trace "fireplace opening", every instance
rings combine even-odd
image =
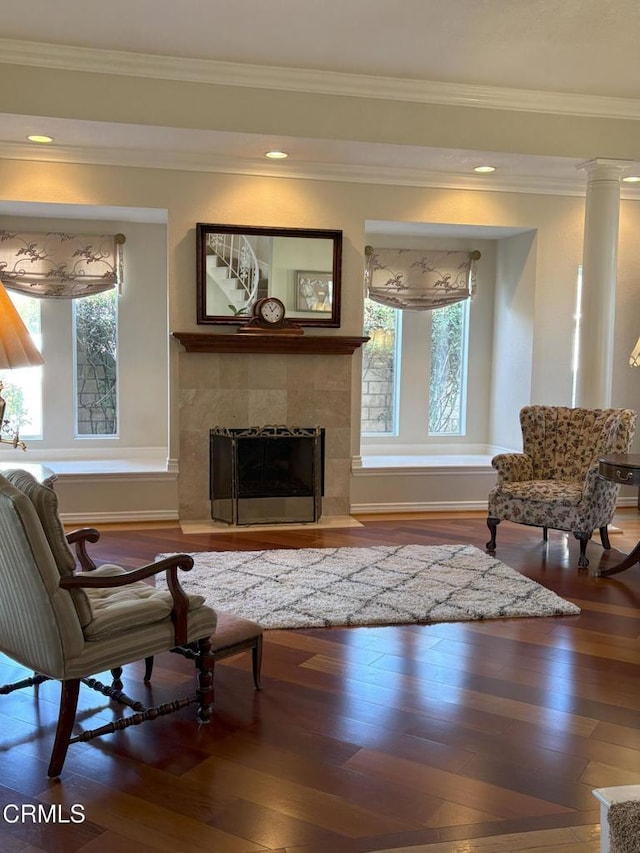
[[[324,429],[277,426],[234,428],[216,427],[210,430],[210,490],[211,514],[213,519],[240,525],[265,523],[312,522],[320,519],[324,474]]]

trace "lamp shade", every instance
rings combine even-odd
[[[26,327],[12,301],[1,282],[0,285],[0,369],[10,369],[42,365],[45,361],[34,343]]]
[[[640,338],[639,338],[631,354],[629,361],[630,366],[636,367],[640,367]]]

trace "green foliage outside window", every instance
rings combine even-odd
[[[364,334],[370,337],[363,349],[362,431],[366,433],[388,434],[394,431],[394,414],[396,334],[397,313],[395,309],[367,299],[365,303],[364,320]]]
[[[113,290],[76,300],[75,305],[76,355],[77,435],[117,435],[117,294]]]
[[[424,313],[426,328],[430,328],[430,354],[425,353],[429,360],[429,392],[427,432],[431,436],[461,435],[464,431],[464,378],[466,358],[466,327],[468,315],[468,302],[460,302]],[[362,433],[367,434],[391,435],[396,429],[394,400],[396,379],[398,374],[396,346],[397,310],[367,299],[364,308],[364,333],[371,338],[363,349],[362,418]]]
[[[436,309],[432,313],[431,363],[429,397],[429,435],[461,434],[461,404],[464,349],[465,302],[459,302],[452,305]]]

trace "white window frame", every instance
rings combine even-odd
[[[394,363],[394,376],[392,410],[391,414],[393,427],[390,432],[362,432],[362,437],[381,438],[397,436],[398,434],[401,377],[402,367],[401,358],[403,327],[403,312],[394,308],[395,316]]]
[[[77,339],[77,317],[76,310],[78,300],[70,300],[72,316],[72,326],[73,332],[71,342],[73,369],[73,436],[75,440],[84,440],[95,441],[101,439],[116,440],[120,438],[121,411],[120,386],[120,308],[119,301],[116,297],[116,420],[117,428],[115,433],[107,435],[103,434],[78,434],[78,400]]]
[[[465,302],[465,323],[463,343],[463,357],[460,432],[453,434],[428,434],[428,414],[431,359],[431,312],[399,311],[396,339],[395,398],[397,407],[394,417],[396,428],[394,433],[361,433],[361,450],[366,453],[379,452],[388,453],[419,452],[420,448],[427,449],[440,445],[461,443],[467,441],[467,425],[469,366],[469,346],[471,319],[470,299]]]

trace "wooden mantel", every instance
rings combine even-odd
[[[246,353],[299,354],[343,355],[352,353],[370,339],[366,337],[303,335],[273,334],[248,334],[239,332],[231,334],[172,332],[172,336],[178,340],[189,353]]]

